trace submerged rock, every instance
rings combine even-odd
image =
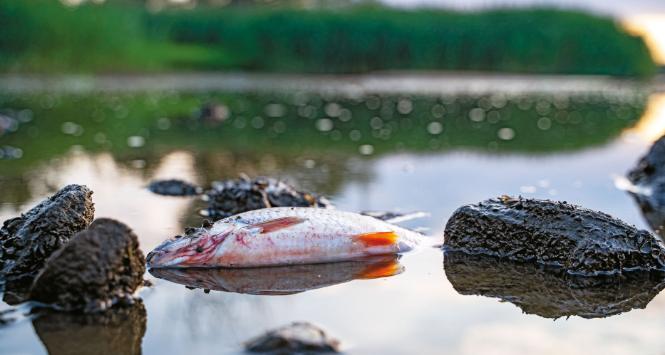
[[[476,204],[461,207],[455,212],[446,225],[444,237],[444,249],[448,251],[459,251],[471,254],[484,254],[516,261],[532,261],[540,264],[559,267],[572,274],[588,275],[613,274],[634,270],[665,270],[665,250],[661,241],[647,231],[640,230],[608,215],[563,202],[509,197],[505,196],[498,199],[492,199]]]
[[[636,167],[628,173],[628,178],[635,187],[635,188],[628,191],[638,204],[647,222],[655,232],[659,234],[661,238],[665,238],[665,136],[654,143],[650,150],[645,156],[641,158]]]
[[[150,269],[149,272],[155,277],[184,285],[189,288],[259,295],[287,295],[330,286],[358,279],[372,279],[397,275],[404,270],[397,256],[391,255],[373,257],[362,260],[332,263],[250,268],[164,268]]]
[[[55,251],[67,243],[71,236],[87,227],[92,221],[94,217],[94,206],[91,198],[92,192],[87,187],[79,185],[68,185],[21,216],[5,221],[0,232],[0,278],[4,278],[6,282],[4,300],[9,303],[17,303],[23,300],[24,293],[30,286],[36,275],[43,267],[45,260]]]
[[[118,302],[129,301],[131,304],[133,292],[143,283],[143,275],[145,271],[145,259],[139,247],[136,235],[124,224],[115,220],[102,218],[94,221],[87,230],[78,233],[62,248],[51,255],[46,262],[43,270],[36,278],[30,292],[30,299],[53,305],[60,309],[69,310],[81,310],[87,312],[102,310]]]
[[[131,305],[125,306],[117,306],[100,313],[88,314],[67,313],[43,310],[32,322],[36,333],[50,355],[105,354],[111,355],[120,354],[141,354],[141,343],[146,330],[146,311],[142,302],[138,301]]]
[[[330,203],[324,198],[300,191],[282,181],[274,179],[261,177],[252,180],[244,176],[236,180],[227,180],[214,182],[211,189],[205,192],[205,198],[209,207],[202,213],[214,219],[219,219],[251,210],[273,207],[330,207]]]
[[[339,341],[330,337],[320,328],[306,322],[294,322],[292,324],[270,331],[263,335],[248,341],[245,345],[245,349],[249,352],[279,354],[302,354],[339,352]]]
[[[643,309],[665,286],[665,280],[649,272],[632,272],[621,275],[604,275],[591,278],[568,274],[560,269],[552,269],[529,263],[510,261],[497,262],[496,258],[484,255],[472,255],[456,252],[446,252],[444,260],[444,271],[449,281],[457,292],[463,295],[477,295],[495,298],[512,303],[526,313],[554,319],[562,317],[577,316],[584,318],[597,318],[611,316],[637,309]]]
[[[162,195],[171,196],[192,196],[201,194],[204,190],[202,188],[187,182],[181,180],[175,179],[170,179],[168,180],[158,180],[154,181],[149,184],[148,188],[151,192]]]

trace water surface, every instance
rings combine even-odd
[[[276,93],[219,91],[138,91],[137,92],[0,94],[0,113],[17,121],[0,136],[5,159],[0,162],[0,216],[3,220],[26,210],[67,183],[87,184],[93,191],[97,217],[113,217],[126,223],[138,233],[143,251],[148,251],[164,239],[202,221],[197,212],[203,204],[195,199],[164,197],[152,194],[144,187],[155,178],[179,178],[205,185],[216,179],[235,177],[240,174],[277,176],[329,197],[338,208],[351,211],[373,210],[428,211],[432,217],[407,223],[408,227],[427,227],[432,238],[440,238],[447,219],[459,206],[504,194],[564,200],[612,214],[643,229],[648,227],[630,196],[615,187],[615,177],[624,175],[665,129],[664,100],[662,94],[540,92],[512,94],[497,90],[480,93],[397,93],[280,91]],[[665,295],[659,294],[643,308],[603,318],[587,319],[575,316],[553,320],[534,314],[524,314],[520,308],[496,298],[459,294],[445,275],[442,251],[433,248],[404,256],[399,262],[403,270],[385,278],[360,277],[355,265],[339,268],[347,274],[310,290],[282,295],[259,295],[191,288],[145,274],[156,286],[140,291],[147,314],[146,332],[140,343],[143,353],[239,353],[244,341],[268,329],[296,321],[314,322],[342,341],[344,351],[354,354],[448,353],[453,354],[507,354],[524,353],[619,354],[628,353],[659,354],[665,346]],[[0,330],[0,354],[40,353],[57,348],[54,338],[43,335],[49,324],[24,318]],[[213,103],[220,112],[201,121],[200,108]],[[297,279],[304,273],[284,271],[280,277]],[[317,269],[312,274],[327,276],[330,269]]]

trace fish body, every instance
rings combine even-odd
[[[284,207],[255,210],[243,213],[223,219],[206,228],[197,229],[186,236],[167,240],[148,255],[148,266],[152,268],[167,267],[224,267],[235,268],[322,263],[357,259],[374,255],[399,254],[413,249],[419,242],[420,234],[368,216],[331,209]]]

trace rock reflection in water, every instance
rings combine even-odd
[[[216,268],[212,269],[195,268],[183,269],[151,269],[150,273],[155,277],[194,288],[219,291],[259,295],[287,295],[330,286],[358,279],[372,279],[397,275],[404,270],[397,257],[392,255],[375,257],[361,260],[334,263],[255,268],[235,269]]]
[[[661,236],[661,238],[665,238],[665,135],[653,144],[648,153],[640,159],[636,166],[628,173],[628,178],[632,184],[627,190],[635,200],[639,206],[647,222],[653,230]]]
[[[533,314],[547,318],[555,318],[574,316],[585,318],[601,318],[615,315],[638,308],[643,309],[665,286],[665,280],[660,275],[641,272],[636,272],[615,276],[580,277],[542,268],[533,264],[513,262],[486,256],[447,252],[444,257],[444,268],[447,278],[458,293],[464,295],[477,295],[495,298],[515,304],[527,314]]]
[[[92,314],[78,314],[48,311],[38,315],[33,321],[33,327],[50,355],[99,354],[141,354],[141,343],[146,330],[146,311],[142,302],[138,301],[131,305],[115,307],[102,313]]]

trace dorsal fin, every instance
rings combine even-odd
[[[260,228],[261,234],[265,234],[269,233],[286,228],[288,228],[306,221],[306,219],[297,217],[282,217],[255,224],[250,225],[247,227],[254,228]]]

